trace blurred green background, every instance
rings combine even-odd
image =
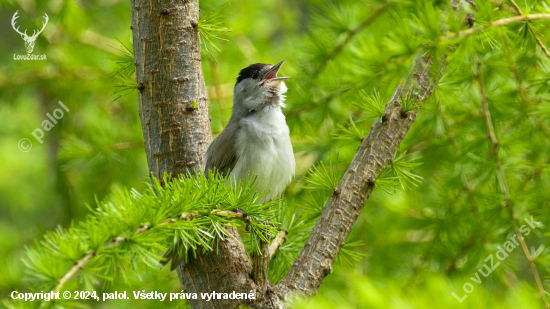
[[[399,149],[423,164],[406,169],[421,178],[375,190],[354,227],[346,248],[315,298],[297,302],[295,308],[543,308],[528,262],[519,246],[489,277],[481,277],[481,285],[470,280],[486,259],[513,234],[513,222],[504,204],[506,198],[503,183],[509,188],[510,201],[519,222],[532,217],[541,224],[525,239],[547,294],[550,289],[550,257],[548,224],[550,220],[550,61],[537,44],[535,34],[543,43],[550,44],[550,23],[544,20],[489,29],[462,40],[455,53],[450,56],[447,71]],[[0,299],[8,298],[11,291],[33,291],[33,282],[25,280],[26,247],[31,246],[47,231],[78,224],[95,204],[117,186],[145,189],[148,174],[135,90],[124,91],[129,79],[116,75],[123,55],[123,45],[131,46],[131,2],[115,0],[63,1],[2,0],[0,8],[1,39],[0,93]],[[282,73],[289,76],[286,110],[298,165],[296,176],[285,197],[298,213],[318,215],[330,193],[304,186],[307,169],[322,160],[337,177],[345,170],[374,119],[358,105],[370,94],[376,93],[388,100],[413,59],[427,43],[437,55],[447,46],[440,43],[440,28],[446,24],[440,11],[446,9],[447,1],[381,1],[264,0],[228,2],[201,0],[201,16],[221,9],[225,27],[232,30],[203,51],[203,68],[209,95],[213,134],[219,134],[231,116],[232,89],[239,70],[254,62],[275,63],[286,60]],[[178,292],[182,289],[175,274],[142,266],[137,274],[97,287],[99,291],[141,290]],[[44,61],[13,60],[14,54],[25,55],[24,42],[10,25],[14,11],[19,11],[18,25],[29,32],[41,26],[43,13],[49,14],[49,22],[37,40],[33,53],[48,56]],[[476,26],[515,15],[508,2],[477,1]],[[148,308],[186,306],[168,302],[130,300],[73,304],[78,307]],[[49,131],[45,132],[42,145],[31,134],[58,106],[60,100],[71,110]],[[482,76],[500,153],[493,157],[477,74]],[[549,1],[517,1],[524,13],[550,13]],[[285,252],[273,262],[291,261],[303,243],[292,243],[292,229]],[[461,304],[450,294],[465,295],[463,284],[470,282],[475,288]],[[17,144],[25,137],[33,143],[28,153],[20,150]],[[503,169],[505,178],[499,177],[499,164]]]

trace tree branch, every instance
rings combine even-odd
[[[514,8],[517,13],[517,15],[523,15],[522,11],[521,10],[517,4],[512,0],[508,0],[509,3],[510,1],[510,3]]]
[[[401,95],[406,96],[410,94],[418,95],[421,100],[425,99],[433,90],[435,83],[439,79],[440,72],[436,72],[437,77],[430,76],[433,58],[429,56],[417,58],[409,75],[404,82],[397,87],[392,98],[388,104],[384,122],[377,121],[373,126],[367,137],[363,141],[351,164],[326,207],[320,219],[287,276],[280,284],[284,289],[296,290],[309,295],[314,294],[321,284],[325,276],[332,272],[332,265],[349,234],[354,223],[374,188],[376,175],[392,160],[398,146],[405,136],[416,117],[418,110],[403,114],[400,104]]]
[[[363,141],[352,162],[333,194],[316,226],[287,275],[277,286],[283,296],[297,292],[309,295],[315,294],[325,277],[332,272],[332,265],[350,233],[351,229],[375,186],[375,178],[387,164],[391,163],[399,145],[412,125],[418,113],[418,109],[406,113],[401,107],[401,97],[417,97],[417,106],[421,106],[423,102],[432,92],[446,66],[446,56],[434,59],[434,55],[424,54],[415,59],[408,74],[395,90],[392,99],[387,103],[383,124],[378,120],[372,127],[367,137]],[[460,0],[451,0],[451,6],[456,9],[461,2]]]
[[[160,1],[132,0],[132,24],[136,79],[138,86],[139,108],[147,160],[151,175],[162,181],[164,171],[174,176],[196,170],[200,172],[204,164],[204,154],[211,139],[211,134],[205,83],[201,63],[201,50],[198,30],[199,14],[198,0],[165,3]]]

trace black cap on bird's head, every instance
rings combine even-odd
[[[256,80],[260,82],[267,80],[272,81],[280,81],[290,78],[288,77],[277,77],[277,73],[284,62],[284,60],[273,66],[269,64],[257,63],[251,65],[241,70],[237,79],[236,84],[237,85],[243,80],[250,78]]]

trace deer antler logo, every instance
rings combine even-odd
[[[21,35],[21,36],[25,42],[25,46],[27,51],[29,54],[33,51],[36,39],[41,32],[43,31],[49,20],[49,16],[45,13],[45,22],[44,22],[41,30],[37,32],[35,29],[30,37],[26,33],[27,29],[23,33],[19,31],[19,27],[16,28],[16,19],[20,17],[18,15],[17,17],[18,11],[16,11],[16,12],[13,16],[11,23],[14,30]]]

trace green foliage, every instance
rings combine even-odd
[[[414,162],[420,158],[409,159],[407,153],[396,154],[396,155],[391,166],[392,171],[399,181],[401,186],[403,189],[410,188],[410,186],[418,187],[421,182],[422,178],[421,176],[411,173],[410,170],[423,164],[420,162]]]
[[[385,100],[381,100],[380,93],[374,90],[372,94],[368,95],[365,91],[360,91],[361,97],[361,102],[356,104],[359,108],[363,109],[368,117],[376,118],[384,116],[385,108]]]
[[[328,201],[328,198],[324,192],[314,192],[316,193],[309,192],[308,196],[303,197],[303,203],[300,204],[300,206],[304,211],[303,216],[311,220],[315,220],[319,218],[323,211]]]
[[[361,142],[364,136],[365,136],[365,132],[359,129],[356,125],[352,118],[350,119],[348,128],[345,127],[339,124],[337,126],[338,130],[339,128],[339,132],[333,135],[334,139],[340,140],[344,141],[345,144],[350,143],[357,142]]]
[[[353,250],[353,248],[360,247],[365,245],[362,240],[357,240],[353,241],[347,241],[345,245],[341,249],[336,261],[340,263],[345,267],[350,268],[356,263],[361,261],[365,254]]]
[[[194,256],[198,247],[207,252],[216,250],[216,243],[230,236],[224,227],[245,225],[234,217],[221,211],[244,211],[249,218],[250,238],[253,244],[257,244],[259,239],[266,242],[277,234],[276,224],[272,220],[278,204],[277,200],[264,204],[259,203],[257,193],[251,182],[235,186],[226,184],[227,179],[212,174],[208,179],[203,175],[189,175],[172,181],[166,176],[163,180],[164,188],[156,178],[150,188],[141,194],[135,190],[118,189],[108,198],[102,202],[79,224],[66,229],[59,228],[54,232],[46,233],[45,238],[28,251],[27,268],[29,277],[40,289],[53,290],[70,268],[79,261],[86,260],[77,277],[84,288],[92,289],[99,279],[113,281],[117,275],[127,276],[138,269],[139,262],[153,268],[157,268],[160,258],[159,251],[165,251],[168,244],[181,244],[179,249]],[[251,249],[258,251],[258,245],[253,245]]]
[[[304,189],[317,190],[326,190],[333,191],[337,188],[338,183],[343,175],[344,174],[335,167],[326,167],[322,160],[317,166],[313,166],[308,172],[308,175],[304,176],[304,180],[305,184]]]
[[[391,195],[393,193],[397,186],[399,182],[399,177],[395,176],[392,176],[392,169],[390,168],[385,168],[376,176],[375,181],[375,185],[377,189],[381,189],[382,190],[386,193]]]
[[[208,46],[212,47],[218,51],[221,49],[216,45],[215,46],[214,40],[228,41],[224,36],[228,35],[232,30],[225,26],[226,22],[222,11],[230,4],[226,4],[215,11],[208,12],[202,15],[200,19],[198,24],[198,28],[202,43],[205,50],[214,58]]]
[[[421,293],[410,295],[411,291],[403,291],[400,280],[395,280],[374,279],[362,273],[362,269],[351,270],[339,267],[335,270],[333,281],[338,288],[328,288],[323,285],[319,291],[320,295],[312,299],[306,298],[299,299],[295,304],[295,308],[306,309],[325,309],[340,308],[344,309],[367,308],[385,309],[390,308],[400,309],[413,308],[434,308],[434,299],[437,299],[437,306],[452,309],[459,309],[469,306],[468,308],[503,308],[507,309],[526,308],[541,308],[537,302],[537,298],[532,296],[538,293],[528,286],[520,285],[505,297],[495,295],[487,289],[486,284],[481,284],[475,287],[474,291],[460,304],[448,291],[461,291],[461,285],[451,283],[443,274],[431,275],[424,283],[422,288],[432,293]],[[465,277],[463,282],[468,281]]]
[[[407,92],[401,92],[400,95],[400,105],[402,109],[406,112],[407,112],[420,109],[420,105],[417,104],[418,95],[414,95],[411,91]]]
[[[135,72],[134,55],[132,46],[133,42],[125,43],[117,38],[117,42],[121,45],[118,47],[113,47],[121,54],[114,57],[113,60],[117,65],[117,69],[110,74],[110,78],[115,82],[115,88],[114,95],[117,95],[115,101],[126,95],[137,91],[137,86],[135,80]]]
[[[421,110],[391,163],[375,179],[376,187],[357,220],[331,274],[327,277],[315,298],[295,304],[296,308],[430,308],[436,303],[445,308],[543,308],[530,267],[519,246],[460,304],[450,293],[461,295],[462,288],[483,264],[514,232],[514,221],[505,202],[504,183],[508,189],[509,200],[519,224],[531,216],[542,224],[524,237],[545,290],[549,291],[549,205],[550,61],[536,39],[549,46],[550,29],[548,20],[520,21],[493,28],[490,22],[517,16],[509,1],[476,1],[477,9],[465,6],[467,12],[474,15],[472,29],[488,26],[470,35],[456,36],[464,26],[464,14],[452,14],[447,1],[323,1],[319,0],[235,2],[225,8],[225,1],[203,0],[199,25],[203,47],[203,65],[214,132],[220,132],[230,116],[232,90],[238,71],[253,62],[274,63],[286,59],[282,74],[289,75],[286,113],[299,170],[283,199],[264,209],[256,205],[257,224],[241,235],[250,253],[257,247],[257,240],[274,228],[266,220],[290,232],[270,264],[269,276],[274,284],[283,278],[303,246],[357,150],[358,143],[384,113],[384,105],[408,72],[412,61],[419,55],[431,56],[435,64],[451,48],[445,72],[433,95],[419,103],[415,94],[397,96],[404,111]],[[239,200],[236,196],[254,196],[213,184],[212,192],[201,186],[202,197],[192,200],[177,193],[204,180],[186,180],[157,198],[145,184],[148,174],[129,41],[114,39],[130,37],[131,8],[122,0],[83,3],[67,1],[57,6],[47,1],[6,1],[0,9],[7,18],[19,9],[21,25],[30,29],[40,25],[40,12],[47,12],[51,19],[35,45],[35,53],[48,55],[48,61],[14,61],[11,56],[26,53],[22,39],[8,28],[0,52],[6,60],[0,66],[0,110],[6,121],[0,122],[0,171],[0,294],[7,297],[13,290],[35,292],[51,286],[88,252],[99,252],[64,288],[108,292],[127,290],[170,291],[180,284],[173,272],[154,270],[162,252],[176,240],[183,240],[183,250],[192,254],[197,245],[215,250],[214,241],[227,236],[221,226],[244,224],[212,212],[214,204],[235,205],[254,213],[249,199]],[[30,135],[61,100],[71,110],[39,143]],[[158,308],[158,301],[130,299],[125,302],[63,302],[64,307]],[[483,85],[499,150],[495,158],[482,105],[479,72]],[[549,1],[515,1],[525,14],[550,14]],[[192,220],[160,225],[184,210],[201,212]],[[21,138],[31,138],[34,147],[24,154],[15,146]],[[4,301],[4,305],[15,308],[37,307],[37,303]],[[89,210],[83,205],[93,204],[96,195],[100,201],[97,209]],[[155,227],[136,235],[141,225]],[[119,236],[127,240],[107,245]],[[183,200],[200,203],[175,204]],[[205,56],[215,52],[216,60]]]
[[[410,189],[417,186],[422,183],[422,177],[411,172],[412,169],[421,165],[421,162],[415,162],[420,158],[418,157],[412,159],[408,158],[411,156],[404,153],[398,153],[395,154],[393,161],[378,174],[375,180],[375,187],[382,190],[386,193],[390,195],[394,193],[397,187],[401,187],[403,189]]]

